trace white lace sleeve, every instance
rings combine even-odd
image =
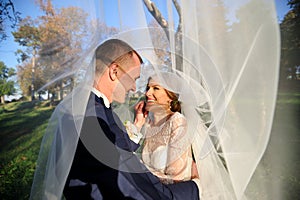
[[[187,150],[191,151],[190,150],[191,143],[187,133],[187,123],[185,117],[182,115],[177,114],[176,116],[172,117],[170,127],[170,133],[168,144],[167,143],[168,149],[168,163],[172,163],[180,158],[180,156],[184,154]]]
[[[169,141],[167,145],[167,164],[163,172],[161,171],[156,173],[164,183],[170,183],[183,181],[191,179],[191,166],[192,162],[191,149],[190,141],[187,135],[187,125],[186,120],[183,115],[176,115],[171,119]]]
[[[138,130],[136,126],[129,121],[125,121],[124,126],[125,124],[126,130],[130,139],[137,144],[138,144],[143,136]]]

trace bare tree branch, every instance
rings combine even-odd
[[[176,57],[176,68],[181,71],[183,70],[183,58],[181,57],[182,55],[182,19],[181,8],[177,1],[178,0],[172,0],[173,3],[175,7],[179,17],[177,29],[175,35],[176,45],[175,47],[177,56]]]
[[[145,5],[146,6],[148,10],[156,20],[159,24],[164,30],[167,36],[167,38],[169,38],[168,27],[169,26],[167,20],[163,17],[161,13],[156,6],[151,0],[143,0]]]
[[[13,30],[17,25],[17,23],[21,20],[20,15],[20,13],[16,11],[13,2],[10,0],[1,0],[0,5],[0,43],[8,37],[7,33],[5,30],[5,22],[11,25],[10,26]]]
[[[146,6],[149,11],[158,22],[161,26],[163,28],[168,28],[168,24],[167,20],[164,19],[161,13],[156,6],[151,0],[144,0],[144,2]]]
[[[181,8],[177,1],[178,0],[172,0],[173,3],[175,7],[178,14],[179,20],[178,26],[177,29],[177,33],[181,33],[182,29],[182,19]]]
[[[172,0],[173,3],[178,14],[179,19],[177,29],[175,35],[175,40],[176,60],[176,68],[181,71],[182,71],[182,62],[183,64],[182,55],[182,19],[181,8],[177,0]],[[159,24],[164,30],[169,41],[169,32],[168,28],[169,25],[167,20],[163,18],[162,14],[161,13],[156,6],[151,0],[144,0],[144,3],[148,10]]]

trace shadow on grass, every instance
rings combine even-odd
[[[47,102],[19,102],[5,105],[5,109],[6,111],[0,114],[0,127],[1,131],[0,136],[0,195],[1,199],[28,199],[29,195],[35,167],[42,138],[47,126],[48,119],[50,118],[53,108],[47,106]]]
[[[31,134],[33,129],[38,126],[46,122],[50,118],[53,108],[48,107],[39,103],[31,102],[24,102],[15,104],[12,108],[5,113],[0,114],[0,127],[1,131],[0,136],[0,151],[6,151],[14,147],[23,142],[22,138],[27,134]]]

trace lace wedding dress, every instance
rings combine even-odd
[[[192,158],[192,152],[190,143],[188,138],[186,138],[187,134],[187,125],[185,117],[181,113],[176,112],[160,125],[153,125],[147,124],[145,128],[145,138],[143,144],[141,157],[143,162],[149,167],[150,171],[160,178],[162,182],[166,183],[170,183],[187,180],[191,180]]]

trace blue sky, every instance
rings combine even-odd
[[[14,42],[13,36],[9,33],[9,38],[6,40],[0,43],[0,60],[4,62],[6,66],[11,67],[16,67],[18,63],[16,59],[15,52],[19,47],[18,47],[17,43]],[[39,10],[37,6],[36,6],[34,2],[36,0],[12,0],[17,11],[21,12],[21,17],[32,16],[30,17],[35,18],[38,16]],[[278,21],[280,22],[283,18],[290,8],[285,4],[287,4],[287,0],[275,0],[276,8],[277,9]],[[76,1],[79,6],[81,6],[79,4],[83,5],[85,1],[84,0],[80,1],[73,0],[67,1],[69,0],[53,0],[54,4],[60,6],[64,5],[65,7],[70,1],[74,6],[74,2],[76,5]],[[92,10],[99,6],[100,5],[93,5],[93,6]],[[111,1],[107,1],[105,2],[109,2]],[[158,3],[159,5],[159,1],[157,1]],[[114,19],[109,19],[112,20]]]

